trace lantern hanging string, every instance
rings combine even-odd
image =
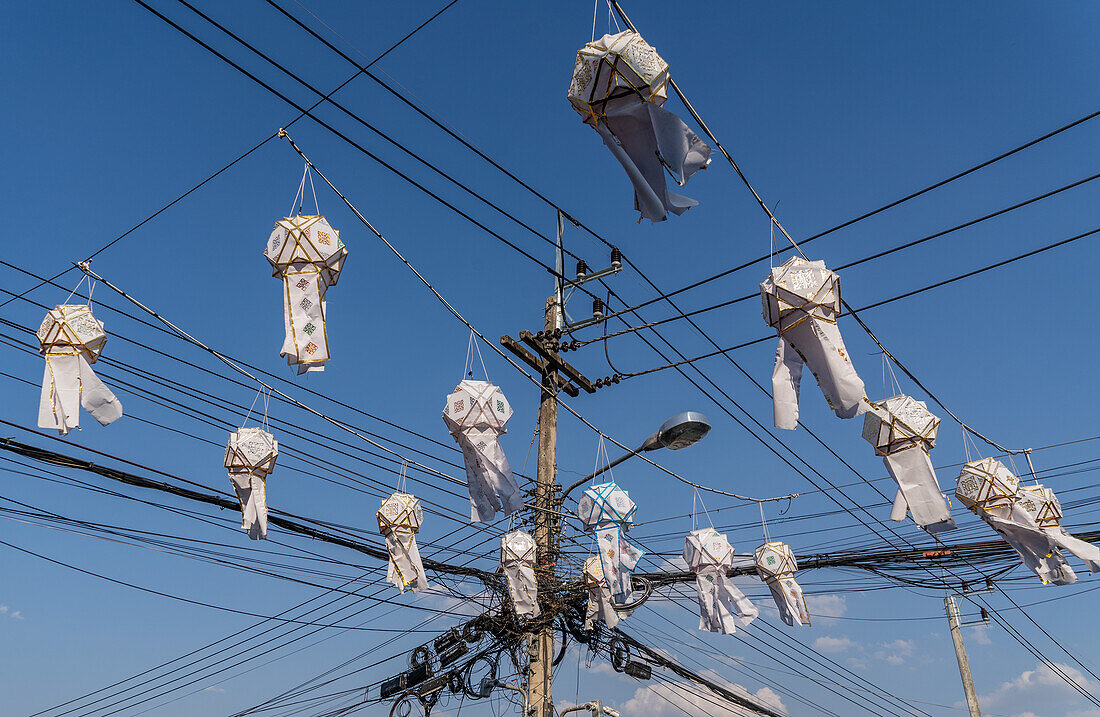
[[[468,346],[467,354],[463,372],[464,377],[472,377],[472,355],[475,349],[483,369],[483,375],[486,381],[490,380],[488,376],[486,367],[478,343],[475,339],[475,333],[471,330]]]
[[[305,184],[308,177],[313,196],[315,203],[315,210],[316,214],[320,215],[316,192],[309,164],[305,162],[302,178],[297,192],[292,202],[291,211],[291,215],[295,215],[295,206],[298,207],[296,214],[300,216],[305,197]]]

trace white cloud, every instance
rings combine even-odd
[[[211,685],[203,689],[204,692],[219,693],[224,693],[226,689],[219,687]]]
[[[1082,699],[1075,689],[1071,686],[1048,665],[1039,662],[1034,669],[1024,671],[1013,679],[1004,682],[993,692],[979,697],[980,704],[993,708],[1002,707],[1014,709],[1024,708],[1040,714],[1049,715],[1056,704],[1065,709],[1072,709],[1081,703]],[[1066,675],[1087,690],[1095,692],[1100,684],[1087,679],[1080,670],[1062,663],[1053,663]],[[1100,715],[1100,711],[1094,710],[1068,712],[1066,717],[1094,717]],[[1027,711],[1019,714],[1026,715]]]
[[[618,708],[623,715],[644,715],[648,717],[682,717],[685,711],[689,714],[705,714],[714,717],[744,717],[744,709],[727,702],[700,685],[685,681],[677,681],[670,683],[656,683],[637,689],[632,698]],[[730,691],[768,706],[785,714],[787,710],[778,694],[768,687],[763,687],[753,693],[740,685],[723,680],[708,671],[707,677],[717,682]]]
[[[989,636],[988,631],[988,626],[984,625],[978,625],[970,632],[974,637],[974,642],[979,645],[991,645],[992,641]]]
[[[24,620],[20,610],[11,610],[9,606],[0,604],[0,615],[5,615],[11,618],[17,620]]]
[[[832,618],[839,618],[846,614],[847,609],[845,596],[830,594],[810,595],[805,596],[812,623],[817,626],[823,626],[836,623]]]
[[[837,638],[836,637],[822,636],[814,640],[813,647],[817,650],[823,652],[832,652],[832,653],[849,651],[857,647],[857,644],[845,636]]]
[[[903,664],[906,658],[912,655],[914,650],[914,641],[899,639],[888,643],[881,643],[881,648],[873,653],[873,657],[878,660],[883,661],[890,665],[895,666]]]

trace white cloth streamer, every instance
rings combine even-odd
[[[515,610],[518,616],[528,618],[537,617],[540,613],[537,597],[537,583],[534,571],[537,550],[535,541],[527,532],[517,530],[506,534],[501,539],[501,561]]]
[[[472,522],[493,521],[498,511],[510,514],[523,507],[523,497],[514,477],[505,453],[499,443],[499,436],[507,432],[506,425],[513,411],[502,391],[489,381],[463,380],[447,398],[443,413],[444,420],[451,434],[462,450],[471,502],[471,518]]]
[[[928,452],[934,447],[940,419],[929,412],[926,403],[901,394],[874,404],[865,415],[863,437],[875,447],[876,453],[882,457],[888,471],[899,487],[890,518],[895,521],[903,521],[910,512],[914,521],[932,535],[957,528],[938,483]]]
[[[839,276],[826,268],[823,261],[808,261],[799,257],[793,257],[781,266],[773,268],[761,287],[764,317],[768,324],[777,330],[779,340],[773,372],[773,399],[774,423],[777,428],[792,430],[797,427],[799,412],[799,394],[803,365],[808,366],[816,378],[825,398],[838,417],[848,420],[867,411],[864,385],[854,368],[836,323],[841,308]]]
[[[321,215],[299,215],[282,219],[277,222],[265,248],[265,256],[273,268],[273,276],[281,278],[284,284],[284,342],[280,355],[287,359],[288,365],[296,366],[299,374],[324,370],[324,363],[330,359],[326,322],[327,308],[326,295],[328,287],[335,286],[348,252],[338,234]]]
[[[661,106],[667,101],[668,64],[634,31],[625,31],[588,43],[578,52],[568,96],[575,110],[599,133],[605,144],[626,172],[635,189],[635,208],[647,219],[656,222],[666,220],[668,212],[679,215],[699,202],[669,191],[666,184],[666,170],[680,186],[685,184],[692,175],[710,163],[710,148],[676,115]]]
[[[403,593],[406,587],[410,587],[415,592],[419,592],[429,586],[415,537],[423,521],[423,513],[419,500],[412,495],[398,492],[383,500],[380,508],[376,514],[381,534],[385,537],[389,557],[387,579]]]
[[[697,596],[700,613],[699,629],[725,634],[733,634],[736,630],[736,617],[740,617],[744,626],[748,626],[759,614],[759,610],[732,582],[727,573],[733,562],[733,549],[725,535],[719,533],[712,527],[692,531],[686,538],[683,556],[689,567],[696,575]]]
[[[96,375],[90,366],[98,359],[107,339],[102,322],[94,318],[88,305],[75,305],[61,304],[48,312],[37,333],[45,363],[39,406],[38,427],[48,429],[57,429],[62,436],[79,426],[79,410],[81,406],[102,425],[108,425],[122,416],[122,403]]]
[[[224,461],[241,507],[242,515],[242,527],[253,540],[266,539],[268,512],[266,497],[266,478],[273,470],[278,454],[278,443],[272,434],[258,427],[242,428],[230,434]]]

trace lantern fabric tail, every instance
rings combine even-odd
[[[512,564],[504,567],[504,571],[509,587],[510,592],[517,615],[530,618],[537,617],[541,614],[537,599],[537,584],[533,568],[526,565]]]
[[[697,205],[699,201],[669,191],[666,184],[666,167],[680,185],[709,163],[710,148],[676,115],[651,103],[639,101],[635,104],[620,106],[607,112],[597,125],[597,130],[608,148],[623,167],[632,183],[635,191],[635,208],[647,219],[654,222],[665,221],[668,212],[678,215]]]
[[[585,629],[591,631],[595,626],[596,620],[602,620],[609,629],[614,629],[620,621],[619,613],[612,607],[610,591],[605,585],[589,589],[589,600],[585,620]]]
[[[996,511],[1005,515],[986,514],[984,518],[1009,544],[1017,553],[1026,567],[1036,574],[1043,582],[1058,585],[1069,585],[1077,582],[1077,576],[1070,565],[1052,543],[1050,539],[1018,505],[1014,504],[1009,508]]]
[[[740,617],[746,627],[759,615],[759,610],[732,582],[722,567],[710,566],[697,572],[696,577],[697,595],[700,611],[700,620],[699,629],[724,634],[732,634],[736,632],[736,617]]]
[[[324,371],[324,362],[330,359],[325,319],[326,308],[324,283],[318,270],[284,273],[284,309],[285,337],[280,356],[285,357],[289,366],[297,366],[298,374]]]
[[[1074,555],[1083,561],[1091,573],[1100,572],[1100,547],[1075,537],[1060,527],[1053,529],[1049,529],[1045,531],[1053,543]]]
[[[810,319],[788,329],[782,335],[815,376],[825,398],[837,417],[844,419],[854,418],[866,411],[865,388],[849,357],[839,329],[835,323]]]
[[[242,527],[251,539],[256,540],[267,539],[267,518],[266,487],[264,477],[259,475],[240,474],[230,476],[242,510]]]
[[[645,552],[630,543],[622,533],[618,526],[608,526],[595,531],[602,569],[612,596],[617,603],[629,602],[633,592],[631,584],[632,571]]]
[[[928,452],[916,447],[883,456],[883,460],[889,473],[899,485],[899,495],[916,523],[931,534],[953,530],[957,527],[941,491]],[[905,513],[898,510],[898,500],[895,500],[894,509],[891,514],[891,519],[897,521],[905,520]]]
[[[811,625],[808,610],[801,588],[794,578],[789,577],[770,581],[768,585],[783,621],[789,626],[807,626]]]
[[[387,580],[393,584],[403,593],[406,587],[410,587],[415,594],[427,587],[427,582],[424,569],[414,534],[394,531],[385,536],[387,549],[390,556],[388,565]]]
[[[774,425],[779,429],[793,430],[797,428],[799,413],[799,395],[803,366],[802,357],[781,337],[778,343],[772,381]]]
[[[523,497],[504,453],[494,432],[471,429],[456,436],[456,441],[460,444],[467,468],[468,485],[471,498],[471,521],[476,522],[488,522],[494,519],[498,511],[511,514],[523,507]]]

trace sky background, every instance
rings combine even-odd
[[[815,234],[1096,111],[1099,7],[1085,3],[704,3],[691,6],[636,0],[624,6],[710,126],[796,239]],[[299,113],[131,1],[17,3],[7,6],[0,119],[7,169],[0,181],[11,221],[1,260],[39,275],[53,275],[90,254],[294,118]],[[291,381],[280,388],[436,470],[462,479],[461,461],[440,417],[443,399],[461,379],[469,334],[326,187],[316,186],[319,206],[350,249],[340,282],[328,295],[328,333],[333,359],[324,373],[296,378],[277,354],[282,341],[281,289],[261,254],[273,223],[288,213],[303,166],[286,142],[275,140],[93,260],[96,271],[211,346]],[[353,689],[404,670],[405,652],[457,620],[431,610],[470,614],[472,602],[443,594],[399,596],[369,557],[273,529],[268,544],[250,544],[233,515],[74,471],[41,469],[7,453],[0,455],[0,540],[124,583],[263,616],[338,598],[327,590],[354,579],[368,600],[342,600],[304,619],[359,629],[280,626],[229,652],[251,650],[187,678],[173,693],[150,692],[94,713],[230,714],[355,658],[341,674],[393,656],[324,689]],[[592,36],[592,3],[526,4],[462,0],[374,67],[378,74],[624,252],[663,291],[671,290],[768,253],[769,221],[720,155],[683,190],[701,205],[662,224],[637,223],[628,180],[607,150],[564,100],[576,50]],[[878,336],[955,414],[1005,446],[1049,446],[1096,436],[1096,238],[1091,238],[863,314]],[[943,610],[943,592],[889,583],[863,571],[800,572],[814,618],[812,628],[786,628],[759,580],[738,581],[764,611],[761,621],[732,637],[699,633],[692,590],[652,600],[623,625],[637,637],[796,715],[865,713],[805,675],[799,655],[814,655],[936,715],[962,714],[962,690]],[[0,553],[0,689],[7,714],[30,714],[113,683],[256,624],[257,618],[172,600],[4,548]],[[771,428],[771,401],[725,357],[696,364],[740,409],[689,370],[718,403],[669,369],[566,402],[625,445],[637,443],[681,409],[705,412],[715,428],[699,446],[652,458],[695,482],[753,496],[803,495],[765,508],[771,533],[802,555],[891,548],[764,447],[779,446],[741,411]],[[5,425],[3,436],[111,464],[81,451],[91,447],[225,491],[224,442],[257,392],[206,353],[134,319],[134,307],[99,285],[95,310],[112,338],[95,371],[120,395],[127,415],[104,429],[86,414],[66,445]],[[547,271],[306,118],[289,129],[296,142],[360,210],[486,338],[538,329],[552,282]],[[816,241],[806,252],[833,267],[932,234],[1094,174],[1098,118],[948,186]],[[1099,186],[1090,182],[1044,201],[843,272],[844,297],[857,308],[1096,228]],[[291,406],[273,401],[268,413],[284,451],[267,485],[270,506],[358,529],[373,542],[377,503],[398,486],[399,462]],[[349,109],[540,232],[552,237],[556,212],[362,76],[336,95]],[[1100,715],[999,626],[965,631],[977,691],[988,715],[1079,717]],[[881,521],[890,509],[863,479],[886,479],[883,466],[860,436],[861,422],[836,420],[807,376],[801,417],[850,467],[802,431],[771,433]],[[261,1],[199,2],[198,7],[327,93],[355,69]],[[636,458],[613,473],[639,505],[634,535],[649,552],[644,570],[673,568],[691,524],[691,489]],[[438,9],[440,3],[310,2],[284,5],[353,56],[374,57]],[[491,568],[507,521],[471,528],[463,488],[411,469],[408,487],[430,506],[419,540],[424,555]],[[1082,578],[1075,587],[1044,587],[1021,567],[1001,583],[1011,598],[1094,673],[1098,664],[1092,579],[1074,558]],[[553,265],[553,247],[327,105],[315,114],[539,260]],[[667,684],[637,682],[572,648],[554,683],[558,705],[599,697],[628,715],[676,715]],[[1074,529],[1095,524],[1097,440],[1035,452]],[[517,472],[533,475],[538,392],[528,379],[483,345],[486,369],[516,409],[503,444]],[[4,326],[0,419],[34,429],[43,359],[13,345],[29,335]],[[318,99],[176,2],[152,4],[301,104]],[[755,299],[698,316],[698,325],[722,348],[770,335]],[[593,469],[597,434],[562,410],[558,453],[559,481],[567,484]],[[743,554],[764,540],[755,503],[704,495],[711,517]],[[13,510],[43,512],[167,537],[188,550],[104,540],[46,526]],[[768,268],[762,261],[676,298],[685,311],[754,293]],[[32,329],[80,278],[74,271],[0,308],[0,318]],[[997,593],[988,602],[1040,650],[1095,693],[1100,685]],[[849,317],[839,324],[872,399],[887,396],[878,349]],[[948,492],[965,457],[959,425],[946,418],[932,459]],[[667,363],[634,334],[610,341],[610,362],[627,373]],[[729,354],[753,379],[768,385],[775,347],[772,339]],[[677,320],[659,330],[686,357],[714,350],[703,334]],[[565,244],[596,269],[609,263],[607,246],[570,227]],[[608,282],[627,303],[641,303],[657,293],[629,269]],[[613,373],[598,343],[567,357],[592,378]],[[955,501],[956,541],[995,536]],[[18,294],[39,282],[0,265],[0,288]],[[731,714],[715,704],[671,696],[692,714]],[[911,522],[886,539],[932,545]],[[496,714],[507,705],[485,701],[462,705],[463,714]],[[673,315],[659,303],[640,311],[647,322]],[[576,319],[589,315],[587,296],[568,307]],[[233,568],[261,567],[311,585]],[[193,559],[197,549],[217,550],[220,563]],[[596,35],[608,31],[606,6],[597,14]],[[73,480],[148,502],[90,491]],[[362,714],[388,715],[389,704],[374,704]],[[903,391],[928,398],[899,373]],[[578,532],[574,558],[591,542]]]

